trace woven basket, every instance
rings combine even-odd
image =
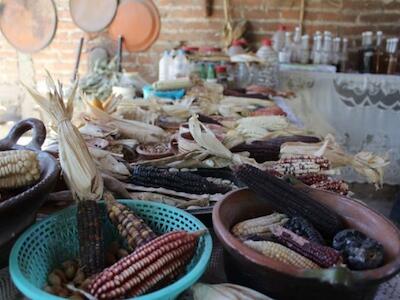
[[[10,273],[15,284],[26,297],[33,300],[63,299],[44,292],[41,288],[46,284],[47,276],[51,270],[64,261],[78,257],[79,248],[76,219],[76,206],[66,209],[34,225],[21,236],[13,248],[10,259]],[[191,232],[206,228],[198,219],[182,210],[166,205],[152,202],[135,200],[122,200],[121,202],[127,205],[146,221],[156,233],[163,233],[178,230],[185,230]],[[194,258],[187,267],[186,274],[172,284],[155,292],[135,298],[142,300],[162,300],[175,299],[178,295],[197,281],[206,270],[212,251],[212,237],[208,233],[200,238]],[[114,226],[108,220],[103,202],[101,206],[103,218],[103,227],[106,245],[119,238]]]

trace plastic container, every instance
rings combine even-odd
[[[285,25],[281,25],[277,28],[279,29],[274,33],[273,38],[273,48],[275,52],[279,53],[283,48],[285,44],[285,37],[286,27]]]
[[[186,92],[185,89],[172,90],[168,91],[157,91],[151,86],[153,85],[148,85],[144,87],[143,88],[143,95],[144,99],[148,99],[154,97],[162,98],[166,99],[175,100],[182,99],[185,95]]]
[[[171,80],[179,78],[187,77],[188,75],[189,64],[187,59],[183,50],[179,50],[178,53],[173,60],[172,64],[171,65],[171,72],[170,70],[171,78],[168,80]]]
[[[112,93],[113,95],[118,97],[119,96],[123,98],[121,99],[127,100],[131,100],[135,98],[136,96],[136,89],[133,87],[129,87],[113,86],[112,89]]]
[[[45,285],[48,273],[61,262],[78,257],[79,250],[76,219],[76,205],[51,216],[33,226],[22,235],[13,248],[10,258],[10,271],[12,279],[19,290],[28,298],[34,300],[49,300],[64,299],[47,293],[40,288]],[[152,202],[135,200],[122,200],[121,202],[133,209],[141,217],[158,233],[163,233],[175,230],[195,231],[206,228],[198,219],[182,210],[166,205]],[[175,299],[178,295],[197,281],[206,270],[212,251],[212,237],[208,233],[200,238],[194,258],[187,267],[186,274],[176,281],[166,287],[151,293],[133,299],[139,300],[164,300]],[[103,226],[106,243],[110,243],[118,237],[116,231],[106,217],[105,206],[101,203],[102,214],[104,219]]]
[[[168,51],[164,51],[164,53],[160,61],[159,62],[159,81],[163,81],[171,79],[170,78],[170,72],[169,68],[171,67],[173,60],[171,57],[170,53]]]
[[[244,54],[245,52],[245,51],[242,46],[242,42],[238,40],[234,40],[236,41],[233,41],[231,47],[229,47],[228,52],[227,52],[229,56],[232,56],[240,54]]]
[[[300,63],[301,61],[301,51],[302,47],[301,40],[302,36],[301,35],[301,31],[300,27],[296,27],[293,39],[292,48],[292,56],[291,61],[294,63]]]
[[[265,39],[262,41],[262,45],[257,52],[256,55],[260,58],[266,63],[260,64],[257,69],[257,76],[253,77],[257,79],[253,83],[272,88],[276,87],[278,79],[278,73],[279,65],[278,54],[273,50],[272,45],[272,41],[269,39]]]

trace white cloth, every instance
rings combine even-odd
[[[307,128],[320,134],[333,133],[336,137],[338,142],[350,153],[355,154],[361,151],[367,151],[384,156],[387,154],[391,163],[385,170],[384,182],[390,184],[400,184],[400,76],[373,75],[367,74],[333,74],[310,72],[280,71],[280,81],[281,89],[294,91],[298,96],[293,100],[288,100],[288,103]],[[351,182],[365,182],[365,179],[349,169],[345,169],[342,174],[344,179]]]

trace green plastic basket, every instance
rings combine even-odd
[[[47,274],[63,261],[78,257],[79,250],[78,245],[76,217],[76,205],[53,215],[29,228],[17,241],[13,248],[11,253],[9,266],[12,279],[19,290],[28,298],[34,300],[64,299],[47,293],[41,289],[46,284]],[[206,228],[198,219],[182,210],[166,205],[147,201],[129,200],[119,200],[131,208],[149,224],[156,233],[163,233],[175,230],[195,231]],[[160,290],[135,298],[139,300],[173,299],[196,282],[206,270],[212,251],[212,237],[208,233],[200,238],[195,255],[188,267],[186,274],[172,284]],[[104,224],[104,234],[107,244],[114,240],[118,239],[118,234],[106,217],[104,202],[100,203]]]

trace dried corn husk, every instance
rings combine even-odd
[[[245,287],[233,284],[216,284],[212,285],[208,284],[198,283],[191,288],[193,295],[193,299],[196,300],[210,299],[215,300],[272,300],[272,299],[258,292]]]
[[[79,130],[81,134],[97,138],[105,138],[111,135],[115,135],[118,134],[118,129],[114,127],[107,126],[103,124],[99,124],[91,121],[90,122],[86,122],[86,123],[83,127],[79,128]]]
[[[193,85],[192,81],[188,78],[183,78],[181,79],[170,80],[154,82],[153,87],[153,88],[158,91],[172,90],[181,89],[186,89],[192,87]]]
[[[120,179],[124,179],[130,176],[130,173],[128,169],[124,164],[120,162],[115,158],[115,154],[108,151],[102,150],[98,148],[93,147],[89,147],[89,151],[92,156],[95,160],[97,165],[101,171],[112,175]]]
[[[256,108],[272,106],[274,103],[270,101],[249,98],[239,97],[226,96],[218,103],[217,110],[222,116],[227,117],[233,117],[240,118],[244,115],[248,115],[250,111],[255,110]]]
[[[236,127],[228,132],[223,142],[225,146],[229,149],[241,143],[245,142],[250,143],[255,140],[264,140],[269,138],[273,138],[278,136],[287,135],[299,134],[304,131],[289,127],[289,122],[285,117],[281,116],[259,116],[253,117],[242,118],[236,121]]]
[[[351,166],[356,171],[367,178],[369,182],[371,182],[375,184],[378,189],[383,183],[384,167],[388,165],[389,161],[384,157],[379,156],[369,152],[361,152],[353,156],[346,153],[343,150],[336,142],[332,135],[327,135],[323,142],[312,144],[308,144],[299,142],[293,143],[286,143],[281,146],[281,157],[284,158],[290,157],[294,155],[304,155],[325,156],[331,163],[333,168],[338,168],[347,166]]]
[[[101,122],[105,123],[106,125],[111,126],[118,128],[120,134],[127,138],[137,139],[139,142],[146,143],[159,142],[163,140],[166,136],[164,131],[159,127],[153,125],[145,124],[142,122],[131,120],[127,120],[115,117],[110,115],[94,106],[82,96],[83,99],[87,107],[90,111],[94,118]]]
[[[51,92],[46,97],[41,95],[37,91],[26,86],[25,87],[37,103],[49,114],[57,129],[59,142],[59,155],[65,181],[69,187],[73,194],[74,199],[79,201],[86,200],[98,200],[102,196],[103,190],[103,180],[89,152],[84,140],[76,127],[70,121],[71,117],[73,96],[77,86],[77,81],[69,98],[66,106],[63,101],[62,88],[60,83],[56,84],[48,73],[47,84]]]
[[[185,168],[222,168],[227,167],[231,164],[230,160],[210,155],[201,150],[199,150],[190,152],[153,160],[137,162],[132,165],[138,165],[142,164],[145,165],[149,165],[161,167],[168,167],[180,169]]]
[[[221,200],[224,196],[223,194],[201,194],[203,195],[195,194],[191,194],[183,192],[179,192],[172,190],[171,190],[164,188],[157,188],[138,186],[133,184],[127,183],[122,183],[125,189],[129,191],[142,192],[146,192],[167,195],[182,198],[193,200],[198,200],[217,201]]]
[[[215,136],[213,132],[201,123],[198,119],[196,115],[195,115],[190,118],[189,123],[190,132],[196,143],[200,146],[202,151],[209,154],[229,161],[233,164],[250,164],[260,169],[261,165],[257,164],[255,160],[244,156],[239,154],[235,154],[229,151]]]
[[[131,198],[134,199],[149,201],[153,201],[155,202],[167,204],[173,206],[184,209],[189,207],[191,206],[195,206],[204,207],[209,205],[209,200],[207,199],[179,199],[175,197],[165,195],[161,194],[145,192],[137,192],[133,193],[130,193]]]

